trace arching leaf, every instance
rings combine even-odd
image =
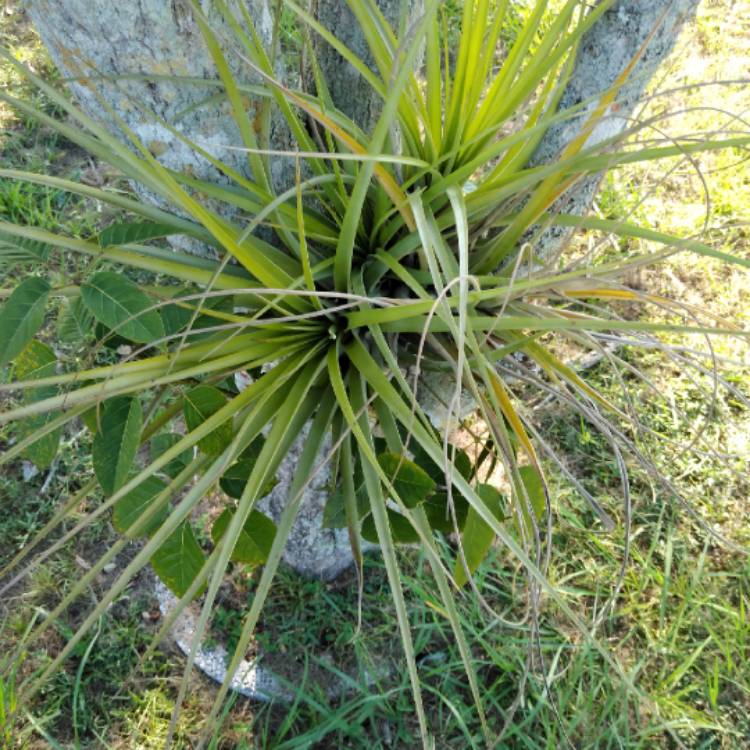
[[[174,302],[166,305],[161,308],[161,313],[166,336],[177,334],[182,331],[190,321],[192,314],[191,308],[181,306]],[[180,297],[187,294],[186,290],[180,289],[175,293],[174,297]]]
[[[51,287],[45,279],[38,277],[30,277],[23,280],[6,301],[0,310],[0,367],[16,358],[38,331],[44,320],[45,308]]]
[[[231,555],[231,560],[257,566],[266,562],[272,546],[276,532],[276,526],[273,521],[260,511],[253,510],[249,515],[241,531]],[[222,538],[235,512],[233,509],[225,509],[215,521],[211,531],[211,537],[216,545],[220,544]]]
[[[153,305],[150,299],[131,281],[123,275],[110,272],[100,272],[91,277],[88,281],[81,285],[81,297],[84,303],[97,320],[124,338],[141,343],[148,343],[164,337],[164,327],[158,310],[154,309],[149,310]]]
[[[99,482],[106,494],[111,495],[125,483],[138,450],[142,426],[142,411],[139,400],[133,397],[115,397],[106,402],[101,412],[99,431],[93,437],[92,454],[94,471]]]
[[[210,310],[222,313],[232,313],[234,310],[234,297],[231,295],[222,295],[224,296],[205,299],[201,309],[206,311]],[[206,328],[211,328],[226,323],[226,321],[207,312],[203,312],[197,316],[190,330],[195,331]],[[192,335],[191,340],[198,341],[206,337],[217,335],[216,332],[206,331],[205,333]]]

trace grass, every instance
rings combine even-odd
[[[750,545],[748,522],[750,414],[730,393],[706,409],[699,396],[710,384],[651,354],[619,352],[629,367],[619,383],[604,366],[587,373],[609,396],[623,403],[625,385],[643,425],[653,431],[638,436],[642,448],[669,466],[692,514],[635,464],[632,472],[631,563],[624,572],[617,606],[603,617],[598,634],[643,693],[635,698],[592,648],[558,622],[554,606],[547,604],[536,653],[529,654],[522,571],[495,550],[476,578],[484,599],[503,619],[489,620],[474,596],[460,599],[460,616],[472,642],[481,644],[479,675],[493,728],[523,692],[501,747],[538,749],[563,747],[567,737],[576,748],[750,748],[750,565],[746,557],[707,533],[706,525],[739,545]],[[239,699],[229,706],[215,748],[413,748],[419,736],[407,676],[395,669],[368,686],[365,678],[397,642],[396,624],[378,560],[369,560],[364,626],[358,634],[351,607],[356,591],[281,575],[258,640],[265,650],[295,662],[303,674],[335,672],[329,653],[357,665],[345,696],[331,700],[312,679],[296,682],[297,700],[291,707],[259,705]],[[11,727],[0,710],[0,742],[9,748],[161,748],[166,737],[184,661],[168,643],[143,665],[139,661],[159,620],[145,580],[140,578],[130,588],[35,703],[32,715],[19,715]],[[545,435],[564,448],[568,467],[621,524],[611,535],[596,532],[592,513],[559,474],[555,497],[554,555],[549,577],[584,616],[600,614],[621,574],[624,517],[619,479],[606,440],[559,408],[529,402]],[[707,153],[696,163],[710,190],[712,211],[705,226],[705,200],[694,163],[625,168],[607,178],[595,210],[612,219],[635,213],[655,228],[685,235],[700,233],[713,247],[749,255],[750,165],[745,154]],[[686,111],[668,123],[674,133],[734,127],[723,114],[698,108],[716,99],[715,91],[694,86],[704,80],[738,78],[748,60],[741,19],[750,17],[749,1],[703,3],[664,71],[660,88],[684,87],[666,99],[652,99],[643,115],[663,109]],[[461,664],[418,552],[406,552],[403,561],[409,607],[430,722],[440,748],[482,747]],[[0,516],[0,563],[33,536],[86,477],[85,449],[75,432],[68,433],[58,462],[48,471],[25,480],[21,464],[0,479]],[[0,605],[0,652],[9,654],[35,617],[42,617],[114,533],[103,520],[71,546],[44,563]],[[750,324],[750,275],[700,258],[676,256],[658,276],[645,274],[634,280],[646,291],[672,295],[742,325]],[[54,135],[3,110],[0,114],[2,165],[105,180],[98,167]],[[102,221],[96,205],[47,190],[0,181],[0,215],[38,226],[64,225],[71,233],[86,236]],[[0,18],[2,40],[50,78],[56,75],[16,2]],[[197,675],[175,732],[176,748],[194,747],[214,688]],[[55,630],[17,665],[21,675],[40,669],[59,649],[82,613],[70,610]],[[738,113],[750,106],[747,86],[721,86],[722,107]],[[217,610],[213,628],[231,640],[236,626],[236,601]],[[748,354],[726,338],[716,353],[746,362]],[[729,373],[736,390],[750,397],[746,366]],[[29,95],[7,69],[0,66],[0,84]],[[681,450],[703,424],[699,456]],[[3,708],[13,708],[13,684],[0,685]],[[89,593],[94,600],[106,576]],[[658,398],[643,378],[658,386]]]

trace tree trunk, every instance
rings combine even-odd
[[[83,61],[105,76],[123,77],[129,74],[183,76],[215,80],[215,68],[190,11],[182,0],[28,0],[29,12],[48,50],[64,75],[75,76]],[[163,164],[208,180],[222,180],[219,172],[131,103],[132,98],[180,129],[208,151],[243,172],[247,161],[243,154],[224,149],[242,142],[226,105],[217,107],[197,106],[214,90],[160,80],[120,80],[116,86],[107,80],[95,83],[100,96],[153,152]],[[611,126],[622,129],[655,68],[672,47],[681,24],[699,0],[622,0],[584,37],[576,66],[561,106],[570,106],[607,89],[637,50],[666,7],[665,20],[620,98],[618,118]],[[300,572],[325,578],[336,576],[352,560],[346,531],[321,529],[322,508],[325,502],[327,476],[322,475],[306,495],[284,559]],[[362,80],[324,41],[315,41],[316,54],[336,105],[365,129],[372,125],[380,104]],[[365,44],[345,0],[317,0],[317,13],[322,22],[371,65]],[[552,158],[580,128],[580,119],[552,129],[539,148],[533,160],[538,164]],[[83,108],[117,134],[119,130],[91,90],[83,85],[71,82],[71,89]],[[271,41],[273,0],[246,0],[262,40]],[[262,506],[278,518],[294,464],[294,449],[281,468],[279,485]],[[592,178],[579,187],[564,209],[583,213],[589,207],[599,180]],[[282,158],[272,161],[272,180],[277,190],[289,186],[293,179],[294,161]],[[390,23],[398,25],[402,0],[377,0]],[[226,54],[239,81],[254,81],[241,59],[227,48]],[[202,0],[202,6],[220,32],[223,24],[209,0]],[[273,132],[274,147],[286,148],[285,129],[278,125]],[[552,248],[561,240],[558,234],[548,233],[546,240]],[[408,0],[410,13],[419,12],[420,0]],[[279,75],[290,74],[280,68]]]
[[[645,90],[660,64],[671,52],[684,24],[695,12],[700,0],[619,0],[583,38],[571,78],[561,100],[560,109],[569,108],[603,93],[614,84],[617,78],[635,56],[650,33],[656,28],[654,36],[619,94],[615,105],[611,107],[605,120],[590,134],[589,146],[618,134],[634,124],[632,119]],[[532,158],[531,164],[536,165],[552,161],[580,130],[586,117],[596,106],[595,100],[577,117],[552,126]],[[561,213],[584,215],[590,209],[601,180],[601,175],[592,175],[576,185],[574,191],[564,197],[556,208]],[[542,257],[550,257],[561,249],[573,230],[552,227],[544,233],[537,250]]]

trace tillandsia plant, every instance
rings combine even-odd
[[[336,110],[313,57],[314,92],[297,90],[280,81],[244,7],[214,0],[233,39],[220,40],[196,1],[192,10],[213,59],[248,159],[248,172],[241,174],[154,113],[144,112],[222,173],[225,182],[212,184],[166,167],[110,108],[127,146],[8,53],[2,54],[67,115],[59,120],[0,91],[0,98],[49,126],[160,198],[171,210],[126,195],[49,176],[1,169],[0,177],[54,187],[99,201],[128,216],[86,239],[0,222],[7,261],[27,263],[28,272],[0,307],[0,363],[11,375],[1,390],[18,398],[0,417],[18,437],[0,458],[3,465],[23,457],[44,468],[52,462],[65,427],[79,419],[91,434],[93,475],[3,570],[3,592],[97,519],[108,514],[122,538],[91,567],[29,636],[36,640],[132,540],[142,540],[133,558],[45,671],[18,684],[19,701],[28,701],[56,671],[139,570],[148,564],[180,600],[156,637],[164,636],[180,609],[197,598],[201,609],[196,644],[205,632],[225,573],[232,562],[263,567],[229,670],[231,676],[248,648],[306,487],[324,467],[331,467],[330,515],[344,520],[359,570],[364,539],[378,545],[386,568],[424,744],[431,743],[395,545],[420,545],[440,594],[440,611],[452,626],[481,724],[491,741],[472,649],[457,616],[456,599],[463,586],[478,592],[471,578],[496,539],[525,568],[533,612],[543,591],[586,635],[589,631],[544,576],[551,548],[551,489],[545,472],[557,455],[529,418],[516,387],[531,386],[569,406],[607,439],[621,475],[625,508],[629,497],[624,454],[630,454],[671,492],[677,490],[637,448],[640,425],[629,411],[613,403],[559,356],[564,345],[601,354],[617,374],[622,363],[608,342],[657,347],[683,364],[710,371],[702,357],[659,338],[670,334],[747,337],[747,332],[710,320],[683,304],[632,289],[622,281],[628,273],[679,252],[702,253],[726,263],[750,264],[692,239],[677,238],[626,222],[568,215],[552,210],[584,177],[621,164],[746,145],[750,135],[623,147],[624,138],[648,126],[639,122],[613,138],[595,141],[591,132],[605,119],[636,59],[596,101],[557,111],[578,43],[613,2],[589,5],[570,0],[549,20],[545,2],[535,2],[508,51],[497,59],[508,2],[465,2],[457,48],[449,53],[439,1],[428,0],[415,22],[398,35],[371,1],[349,3],[375,63],[373,70],[297,2],[284,2],[308,36],[320,35],[370,84],[382,105],[370,133]],[[435,428],[420,402],[421,372],[441,372],[453,379],[448,411],[457,416],[470,401],[487,430],[473,456],[451,443],[450,427]],[[599,263],[584,254],[543,253],[541,240],[551,227],[592,229],[662,244],[661,251],[620,252]],[[273,155],[266,125],[253,119],[243,104],[247,88],[233,75],[224,50],[229,46],[256,80],[251,92],[283,119],[296,144],[295,152]],[[276,524],[257,509],[291,447],[303,441],[287,504]],[[529,159],[551,125],[578,117],[581,130],[553,163],[528,167]],[[218,487],[225,506],[211,529],[212,545],[200,545],[190,517],[198,503]],[[62,358],[36,335],[54,320],[57,335],[81,341],[83,356]],[[271,158],[296,159],[296,183],[275,193],[270,175]],[[153,243],[178,236],[205,244],[214,256],[200,257]],[[615,524],[603,507],[566,472],[606,528]],[[104,500],[73,525],[66,522],[88,495]],[[660,311],[658,320],[623,314],[622,304]],[[216,719],[229,686],[229,676],[217,693],[208,725]],[[135,283],[132,272],[151,274],[151,284]],[[80,60],[80,81],[96,75]],[[84,257],[72,274],[64,258]],[[193,661],[194,649],[187,663],[178,708]]]

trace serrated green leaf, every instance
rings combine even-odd
[[[91,277],[88,281],[81,285],[81,298],[88,309],[100,323],[127,339],[141,343],[148,343],[164,337],[164,327],[158,310],[150,309],[153,305],[150,299],[131,281],[123,275],[110,272],[100,272]]]
[[[165,335],[169,336],[174,335],[182,331],[188,324],[192,316],[192,312],[189,308],[181,306],[175,303],[170,303],[161,308],[162,319],[165,331]],[[174,297],[179,297],[186,294],[185,289],[180,289],[175,293]]]
[[[387,452],[379,455],[378,460],[379,464],[393,486],[395,491],[406,507],[412,508],[425,501],[435,491],[436,483],[426,472],[415,463],[396,453]]]
[[[462,533],[461,538],[466,563],[472,575],[475,572],[490,550],[495,534],[489,526],[471,506],[468,510],[465,526]],[[503,520],[503,511],[504,497],[496,488],[487,484],[478,484],[477,489],[477,494],[499,520]],[[463,586],[468,580],[468,576],[460,557],[455,563],[453,576],[458,586]]]
[[[265,443],[265,437],[262,435],[258,435],[239,455],[238,460],[243,461],[251,461],[255,462],[259,457]]]
[[[86,428],[88,429],[92,436],[98,431],[99,425],[99,409],[95,406],[88,409],[81,414],[80,418]]]
[[[447,534],[453,533],[455,529],[452,516],[449,509],[447,492],[437,492],[427,499],[423,505],[430,527],[434,530]],[[458,529],[462,530],[465,526],[469,507],[468,502],[459,493],[454,491],[452,496]]]
[[[94,328],[94,336],[97,341],[102,341],[104,346],[112,350],[116,350],[121,346],[132,346],[137,342],[112,332],[109,328],[96,320]]]
[[[334,529],[347,527],[347,520],[343,491],[338,487],[335,491],[330,494],[324,506],[322,524],[323,528],[329,528]],[[364,482],[355,490],[355,496],[357,507],[357,515],[361,519],[369,512],[370,506],[369,500]]]
[[[214,387],[202,385],[194,388],[187,392],[184,397],[184,415],[187,426],[190,431],[195,429],[227,403],[227,399],[221,391]],[[218,455],[228,446],[232,439],[232,425],[230,420],[222,424],[198,442],[198,448],[208,455]]]
[[[57,335],[61,342],[69,344],[80,343],[93,333],[94,323],[94,318],[79,296],[72,299],[65,298],[61,304],[57,322]]]
[[[5,272],[8,268],[13,266],[38,262],[38,258],[31,252],[23,248],[10,244],[3,243],[1,234],[0,236],[0,271]]]
[[[45,279],[38,277],[30,277],[23,280],[9,297],[0,310],[0,367],[15,359],[33,338],[44,321],[46,303],[50,292],[50,285]]]
[[[255,465],[255,460],[240,460],[229,467],[225,472],[220,480],[220,487],[226,494],[233,498],[237,499],[241,498],[243,492],[249,477]],[[270,493],[274,486],[278,483],[274,477],[264,485],[258,496],[262,497]]]
[[[32,339],[15,361],[13,369],[13,379],[18,381],[38,379],[55,375],[57,360],[54,351],[48,346],[36,340]],[[22,452],[22,456],[33,462],[40,470],[48,467],[56,456],[63,428],[59,428],[45,435],[30,445]],[[18,424],[19,437],[23,439],[32,435],[57,416],[53,411],[21,420]],[[56,386],[46,386],[27,390],[24,394],[24,403],[30,403],[54,396],[57,392]]]
[[[113,245],[123,245],[155,239],[178,233],[174,226],[168,224],[148,222],[118,222],[109,226],[99,233],[97,240],[99,245],[104,248]]]
[[[413,544],[419,542],[419,535],[407,518],[401,514],[388,507],[387,513],[390,530],[393,541],[398,544]],[[365,519],[362,525],[361,534],[364,539],[374,544],[378,544],[379,540],[373,516],[370,514]]]
[[[186,520],[168,537],[151,558],[151,564],[158,577],[176,596],[181,597],[185,594],[200,571],[205,561],[204,555],[197,541],[192,528]],[[201,588],[196,595],[203,593]]]
[[[260,511],[253,510],[249,515],[241,531],[231,555],[231,560],[252,565],[260,565],[267,561],[276,533],[276,526],[273,521]],[[215,545],[219,545],[224,534],[235,512],[233,509],[225,509],[216,520],[212,526],[211,535]]]
[[[153,437],[150,441],[149,446],[149,457],[152,462],[182,439],[182,436],[172,433],[163,433]],[[192,458],[192,449],[187,449],[171,460],[160,470],[172,478],[176,477],[190,462]]]
[[[166,518],[169,511],[166,504],[150,522],[138,534],[132,533],[127,533],[131,526],[143,515],[157,495],[164,491],[167,487],[166,483],[157,477],[150,476],[116,502],[113,511],[113,525],[117,531],[125,535],[129,538],[136,538],[140,536],[149,536],[156,531]]]
[[[445,485],[446,474],[445,469],[433,460],[416,441],[411,441],[409,447],[413,455],[415,463],[421,468],[439,485]],[[464,479],[469,480],[472,472],[472,461],[464,450],[457,449],[454,458],[453,463],[456,469]],[[452,450],[449,446],[449,451]]]
[[[106,494],[111,495],[125,483],[138,450],[142,426],[142,410],[138,398],[121,396],[113,398],[106,402],[101,410],[100,428],[94,437],[92,447],[92,456],[95,475]]]
[[[48,433],[29,445],[22,451],[21,455],[30,461],[40,470],[48,468],[52,463],[58,451],[62,432],[61,427]],[[27,418],[19,424],[18,434],[20,439],[24,439],[37,432],[57,415],[51,414],[46,414]]]

